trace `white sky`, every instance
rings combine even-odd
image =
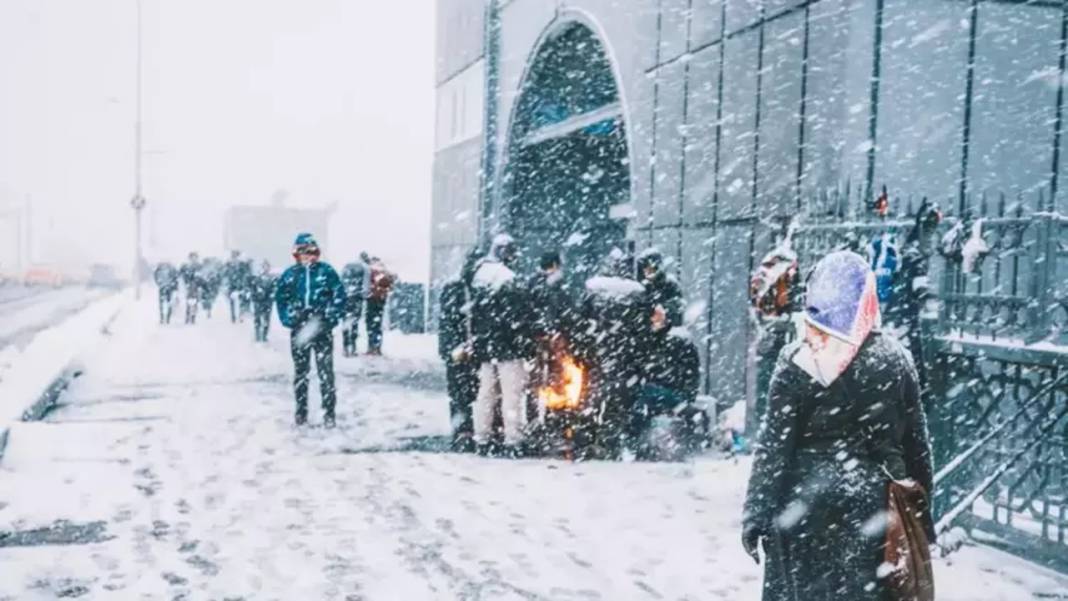
[[[326,258],[340,264],[365,249],[386,259],[407,279],[426,280],[428,272],[434,105],[434,0],[144,0],[145,130],[146,255],[178,260],[192,248],[210,254],[223,252],[222,213],[231,204],[266,204],[277,189],[288,191],[288,205],[319,207],[338,202]],[[10,248],[11,226],[3,218],[3,207],[31,203],[35,260],[49,262],[84,260],[133,264],[133,215],[127,204],[133,192],[133,133],[136,0],[1,0],[0,7],[0,234]]]

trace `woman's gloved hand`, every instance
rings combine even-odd
[[[753,524],[744,524],[742,532],[742,545],[748,555],[759,565],[760,563],[759,549],[760,539],[765,535],[762,529]]]

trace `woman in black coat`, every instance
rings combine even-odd
[[[832,253],[817,266],[810,279],[806,304],[807,339],[787,346],[777,360],[748,490],[743,521],[743,546],[756,560],[758,543],[762,542],[766,558],[763,601],[877,601],[886,599],[886,566],[882,566],[890,480],[913,479],[930,494],[932,483],[930,451],[915,368],[907,351],[892,337],[878,332],[879,314],[873,276],[862,258],[850,252]],[[929,510],[922,516],[931,542],[935,541]]]

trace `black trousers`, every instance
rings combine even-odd
[[[200,302],[198,297],[195,292],[194,294],[187,295],[186,301],[185,324],[195,324],[197,315],[198,307]]]
[[[163,287],[159,289],[159,300],[160,322],[162,324],[170,323],[171,317],[173,313],[173,304],[176,290],[172,288]]]
[[[229,303],[231,322],[236,323],[239,318],[240,306],[239,293],[236,291],[229,291],[227,295]]]
[[[360,319],[363,311],[363,301],[355,302],[350,300],[346,306],[346,312],[344,321],[342,325],[343,345],[344,349],[352,354],[355,354],[357,345]]]
[[[332,419],[335,413],[336,391],[333,363],[333,332],[325,325],[322,331],[310,338],[301,335],[302,326],[291,329],[291,353],[294,364],[294,387],[296,402],[296,415],[299,420],[306,419],[308,411],[308,395],[310,364],[314,354],[319,379],[324,417]]]
[[[272,310],[270,302],[260,304],[256,304],[254,312],[254,322],[255,340],[258,342],[267,342]]]
[[[375,352],[380,351],[382,347],[383,331],[383,319],[386,302],[382,300],[368,299],[366,302],[366,324],[368,336],[368,352]]]
[[[473,435],[472,407],[477,395],[479,387],[478,366],[474,361],[458,362],[446,360],[446,368],[447,388],[450,401],[450,414],[453,436]]]

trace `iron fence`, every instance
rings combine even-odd
[[[1044,192],[1029,194],[979,194],[966,198],[964,203],[947,200],[943,222],[922,241],[931,295],[923,316],[917,360],[924,375],[926,403],[936,464],[941,470],[934,497],[936,514],[972,530],[973,535],[1068,572],[1068,218],[1048,211]],[[791,228],[780,222],[768,223],[773,239],[791,235],[803,272],[831,250],[850,249],[863,253],[872,240],[883,235],[900,241],[916,236],[917,213],[924,205],[922,198],[889,198],[889,210],[881,217],[863,209],[860,191],[846,187],[810,198]]]

